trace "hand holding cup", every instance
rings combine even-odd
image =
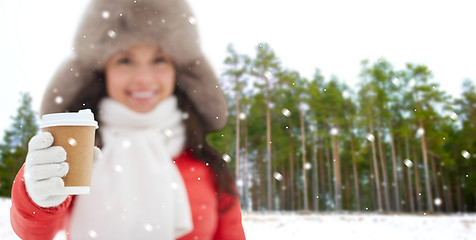
[[[66,161],[66,151],[60,146],[52,146],[54,139],[50,132],[43,132],[31,138],[29,142],[29,151],[26,158],[24,179],[27,191],[33,201],[38,205],[42,207],[51,207],[59,205],[66,199],[68,195],[57,195],[64,187],[64,182],[62,178],[69,172],[69,165]]]
[[[100,154],[100,150],[94,146],[95,130],[98,126],[91,111],[87,109],[74,113],[60,113],[44,115],[40,123],[40,127],[43,132],[35,136],[30,140],[29,149],[25,166],[25,183],[28,193],[34,202],[43,207],[48,207],[60,205],[69,195],[80,194],[88,194],[90,189],[92,165]]]

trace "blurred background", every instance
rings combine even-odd
[[[471,1],[413,1],[339,0],[335,1],[229,0],[189,0],[196,17],[190,22],[199,26],[202,46],[219,77],[229,102],[229,122],[226,128],[209,136],[208,141],[222,152],[236,178],[242,200],[242,210],[249,212],[277,211],[304,212],[339,212],[411,213],[415,215],[469,213],[476,211],[476,61],[475,4]],[[0,138],[1,149],[0,170],[0,194],[8,198],[12,179],[23,162],[28,139],[36,132],[39,106],[44,89],[57,68],[72,52],[72,40],[79,20],[88,0],[65,1],[55,0],[44,1],[18,0],[0,2],[0,54]],[[474,214],[469,228],[474,230]]]

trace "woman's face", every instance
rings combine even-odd
[[[116,53],[110,58],[106,64],[105,72],[106,80],[106,89],[109,97],[123,104],[135,112],[145,113],[154,109],[160,102],[173,94],[175,83],[175,69],[170,57],[161,52],[159,48],[154,45],[142,44],[133,46],[126,51]]]

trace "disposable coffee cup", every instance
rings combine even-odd
[[[69,164],[69,172],[63,179],[66,187],[60,192],[56,193],[58,195],[70,195],[89,194],[90,190],[92,166],[94,153],[95,132],[98,127],[98,123],[94,119],[94,115],[90,109],[85,109],[77,112],[57,113],[43,115],[40,122],[40,127],[43,132],[50,132],[54,138],[53,146],[60,146],[64,148],[67,154],[66,162]]]

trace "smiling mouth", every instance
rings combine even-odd
[[[156,91],[132,91],[131,90],[130,95],[132,98],[141,99],[146,99],[151,98],[156,95]]]

